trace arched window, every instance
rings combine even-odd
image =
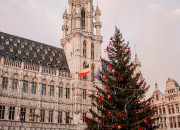
[[[94,76],[94,67],[95,69],[94,64],[92,64],[91,69],[91,79],[93,82],[95,77]]]
[[[91,47],[91,58],[94,59],[94,44],[92,42]]]
[[[85,10],[83,8],[81,11],[81,28],[84,29],[85,29]]]
[[[83,44],[83,57],[86,57],[86,41],[84,41]]]
[[[83,64],[83,70],[87,65],[87,63],[85,61]],[[87,76],[84,76],[83,79],[87,79]]]

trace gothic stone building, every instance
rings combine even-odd
[[[100,18],[101,12],[98,5],[94,11],[93,4],[93,0],[69,0],[69,12],[65,11],[63,15],[63,23],[62,28],[63,34],[61,42],[63,49],[54,47],[24,38],[0,32],[0,129],[3,130],[68,130],[83,130],[86,126],[83,120],[85,116],[90,116],[89,110],[92,106],[91,103],[91,99],[87,97],[88,94],[97,93],[94,89],[93,85],[102,86],[100,82],[95,77],[96,72],[102,66],[100,61],[101,51],[101,44],[103,39],[100,33],[101,25]],[[89,63],[90,72],[86,77],[82,78],[77,77],[79,73]],[[140,65],[136,55],[135,61],[138,64],[137,71],[139,71]],[[95,22],[92,22],[94,18]],[[94,29],[96,33],[93,32]]]
[[[157,130],[179,130],[180,128],[180,109],[179,111],[180,103],[180,88],[179,84],[173,79],[169,78],[168,79],[166,82],[166,87],[165,94],[162,94],[159,90],[156,82],[155,86],[155,90],[153,93],[152,98],[153,96],[152,106],[156,106],[157,108],[157,112],[155,113],[155,117],[158,117],[158,120],[156,120],[155,125],[158,126]]]
[[[0,100],[0,129],[10,130],[17,130],[21,129],[25,130],[37,130],[41,129],[46,130],[54,130],[67,129],[71,130],[80,129],[84,129],[85,125],[83,118],[88,115],[89,109],[91,107],[91,99],[86,97],[87,95],[95,92],[93,85],[101,86],[100,82],[94,78],[95,71],[102,67],[100,61],[102,37],[100,33],[101,25],[100,18],[101,12],[97,6],[94,12],[93,4],[93,0],[69,0],[69,14],[66,9],[63,15],[64,22],[62,26],[63,35],[61,41],[63,49],[54,47],[16,36],[0,32]],[[78,78],[78,74],[88,63],[90,67],[90,74],[83,78],[82,79]],[[92,30],[97,30],[95,35]],[[95,23],[93,23],[93,19],[95,19]]]

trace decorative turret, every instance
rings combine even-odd
[[[138,59],[138,57],[136,53],[135,55],[135,65],[137,65],[135,72],[138,73],[142,72],[140,71],[141,63]]]
[[[62,24],[63,37],[62,39],[65,39],[66,35],[67,35],[68,27],[67,25],[68,19],[67,9],[65,9],[65,11],[63,15],[63,26]]]
[[[157,83],[155,83],[155,91],[159,91]]]
[[[98,36],[102,35],[100,33],[100,29],[102,25],[102,22],[101,24],[100,19],[101,11],[100,11],[98,6],[96,7],[95,16],[95,21],[96,19],[95,25],[96,31],[96,35]]]

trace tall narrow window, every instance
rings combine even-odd
[[[179,107],[177,103],[176,106],[176,113],[179,113]]]
[[[62,98],[63,96],[63,87],[59,87],[59,98]]]
[[[84,122],[86,117],[86,113],[83,113],[83,122]]]
[[[156,94],[156,100],[159,100],[158,94]]]
[[[45,110],[41,110],[40,115],[40,120],[41,122],[45,122]]]
[[[0,119],[4,119],[5,111],[5,106],[0,106]]]
[[[66,99],[70,99],[70,88],[66,88]]]
[[[46,95],[46,84],[42,84],[42,88],[41,93],[42,95]]]
[[[24,80],[23,79],[23,83],[22,92],[27,93],[28,91],[28,81]]]
[[[29,119],[30,121],[34,121],[35,109],[30,109],[30,115]]]
[[[83,57],[86,57],[86,51],[87,53],[86,49],[87,51],[86,46],[86,41],[84,41],[83,44]]]
[[[62,112],[58,112],[58,123],[62,123]]]
[[[51,110],[49,110],[49,116],[48,120],[49,122],[53,122],[53,111]]]
[[[91,47],[91,58],[94,59],[94,44],[92,42]]]
[[[85,10],[83,8],[81,11],[81,28],[84,29],[85,29]]]
[[[27,108],[21,108],[20,119],[21,121],[25,121],[26,109]]]
[[[32,82],[32,86],[31,91],[32,94],[36,94],[36,90],[37,84],[36,82]]]
[[[2,83],[2,87],[3,89],[7,89],[8,83],[8,78],[7,77],[3,77]]]
[[[174,109],[174,105],[171,105],[172,109],[172,114],[176,113],[175,112]]]
[[[163,114],[166,114],[165,106],[163,104]]]
[[[49,91],[50,96],[52,96],[53,98],[54,94],[54,86],[52,85],[50,85],[50,93]]]
[[[10,107],[9,110],[9,120],[14,120],[15,108],[16,107]]]
[[[15,90],[17,90],[18,79],[17,81],[17,79],[13,79],[12,82],[12,88],[13,92]]]
[[[94,81],[94,64],[92,64],[91,69],[91,80]]]
[[[83,89],[83,99],[86,99],[86,89]]]
[[[71,113],[67,112],[66,113],[66,124],[69,124],[69,114]]]

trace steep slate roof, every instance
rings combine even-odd
[[[67,63],[66,57],[63,49],[55,47],[41,43],[24,38],[12,35],[6,33],[0,32],[0,58],[3,57],[8,58],[14,60],[20,61],[24,61],[24,62],[37,65],[41,65],[46,67],[59,69],[61,71],[70,72],[69,67]]]

